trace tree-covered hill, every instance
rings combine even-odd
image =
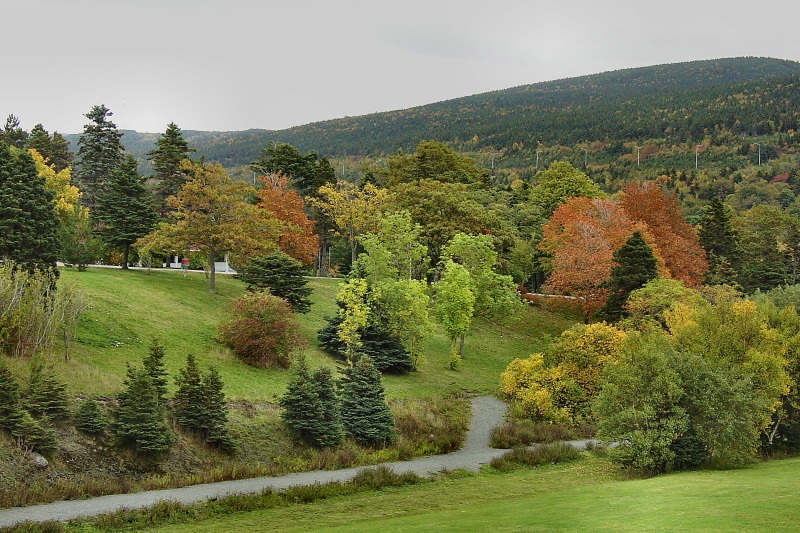
[[[800,63],[786,60],[750,57],[689,62],[623,70],[522,86],[407,109],[319,122],[277,131],[206,132],[184,131],[184,138],[208,161],[217,161],[229,168],[246,165],[255,159],[269,141],[288,142],[302,151],[314,150],[327,157],[380,156],[401,150],[412,151],[421,140],[436,139],[463,153],[499,153],[498,167],[528,167],[538,151],[545,152],[545,162],[558,157],[554,147],[569,147],[577,151],[576,162],[586,149],[595,162],[611,162],[632,152],[635,145],[648,143],[692,151],[699,142],[734,144],[747,137],[792,134],[800,125]],[[122,142],[145,166],[145,153],[152,148],[157,135],[126,131]],[[741,141],[732,150],[741,150]],[[77,138],[69,139],[75,147]]]

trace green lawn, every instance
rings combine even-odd
[[[52,359],[72,392],[89,395],[112,395],[121,389],[127,363],[139,364],[154,336],[159,338],[166,348],[165,363],[171,376],[184,365],[186,354],[193,353],[202,365],[216,365],[225,383],[225,391],[230,399],[272,403],[284,391],[288,376],[287,371],[254,368],[241,363],[230,351],[215,340],[218,322],[226,319],[226,310],[231,300],[244,293],[244,284],[228,276],[217,275],[217,294],[208,295],[208,283],[203,273],[191,272],[185,277],[179,272],[154,269],[149,275],[142,271],[101,268],[91,268],[84,272],[62,267],[61,280],[74,282],[89,295],[91,306],[81,319],[75,341],[71,346],[72,362],[64,363],[58,346]],[[541,348],[543,341],[573,324],[574,317],[523,306],[499,325],[477,319],[466,341],[464,364],[459,372],[448,370],[449,345],[441,330],[429,344],[425,362],[417,372],[401,376],[386,376],[384,380],[389,398],[434,397],[456,390],[489,393],[496,391],[499,374],[514,357],[524,357]],[[298,316],[302,333],[311,341],[305,352],[311,366],[334,366],[336,362],[317,348],[316,332],[324,323],[324,317],[336,313],[335,296],[341,279],[312,279],[308,284],[313,288],[311,313]],[[23,374],[23,361],[10,361]]]
[[[800,459],[774,461],[739,470],[686,472],[644,480],[624,480],[608,462],[587,456],[581,462],[502,474],[494,473],[332,499],[289,507],[239,514],[210,521],[160,528],[164,532],[202,531],[211,532],[324,530],[329,531],[657,531],[797,531],[800,523],[800,483]]]

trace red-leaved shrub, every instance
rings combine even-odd
[[[233,301],[229,310],[233,320],[219,325],[219,340],[232,348],[234,353],[246,363],[254,366],[265,367],[272,366],[289,367],[293,353],[307,344],[307,340],[300,334],[298,324],[289,304],[284,300],[270,294],[267,290],[246,295]]]

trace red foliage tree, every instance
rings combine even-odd
[[[314,233],[314,224],[305,213],[303,201],[297,191],[290,187],[288,178],[280,172],[259,177],[265,187],[257,191],[258,206],[272,213],[273,217],[283,222],[285,226],[278,239],[278,245],[284,253],[306,265],[312,264],[318,249],[317,237]]]
[[[625,213],[632,221],[646,225],[647,230],[658,250],[671,277],[679,280],[689,287],[700,286],[708,269],[705,252],[693,227],[687,223],[680,213],[680,207],[674,195],[667,195],[655,182],[645,181],[638,183],[632,183],[625,187],[620,204]]]
[[[548,222],[542,227],[543,239],[538,248],[551,255],[551,274],[547,280],[546,288],[564,298],[549,298],[549,302],[580,309],[587,321],[591,314],[603,305],[608,295],[608,289],[602,285],[609,278],[611,269],[614,264],[613,253],[637,230],[641,230],[648,244],[652,246],[652,241],[643,225],[635,223],[626,215],[618,204],[608,200],[581,197],[569,199],[558,207]],[[658,251],[654,248],[654,254],[658,257]]]

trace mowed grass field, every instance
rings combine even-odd
[[[354,532],[401,531],[405,532],[450,531],[456,532],[549,531],[637,532],[646,531],[796,531],[800,528],[800,482],[800,459],[773,461],[738,470],[685,472],[641,480],[626,480],[608,461],[587,455],[579,462],[504,473],[484,473],[474,476],[390,489],[281,508],[237,514],[212,520],[159,528],[154,531],[173,533],[195,531],[228,533],[258,531],[341,531]]]
[[[81,318],[76,337],[71,346],[71,362],[63,362],[63,348],[57,345],[51,359],[72,394],[109,396],[122,389],[127,364],[140,364],[154,338],[159,338],[166,351],[165,361],[169,375],[174,376],[185,364],[186,354],[193,353],[202,367],[213,365],[217,367],[225,383],[225,392],[230,400],[272,403],[283,393],[290,375],[286,370],[255,368],[244,364],[215,339],[218,324],[228,318],[227,311],[230,301],[244,294],[245,285],[231,276],[217,275],[215,295],[208,294],[208,281],[202,272],[190,272],[185,277],[179,272],[155,269],[149,274],[139,270],[124,271],[116,268],[90,268],[84,272],[62,267],[61,279],[75,284],[88,295],[91,305]],[[553,336],[575,323],[575,316],[520,305],[516,312],[496,323],[476,319],[465,346],[464,363],[459,371],[449,370],[449,342],[438,327],[426,353],[426,360],[417,372],[399,376],[384,376],[388,398],[438,397],[457,390],[483,394],[496,392],[499,375],[510,361],[538,350]],[[311,367],[336,365],[336,361],[317,348],[316,332],[337,309],[335,301],[340,279],[310,279],[309,286],[313,289],[311,313],[297,316],[302,334],[310,341],[305,353]],[[9,361],[24,376],[26,361]]]

